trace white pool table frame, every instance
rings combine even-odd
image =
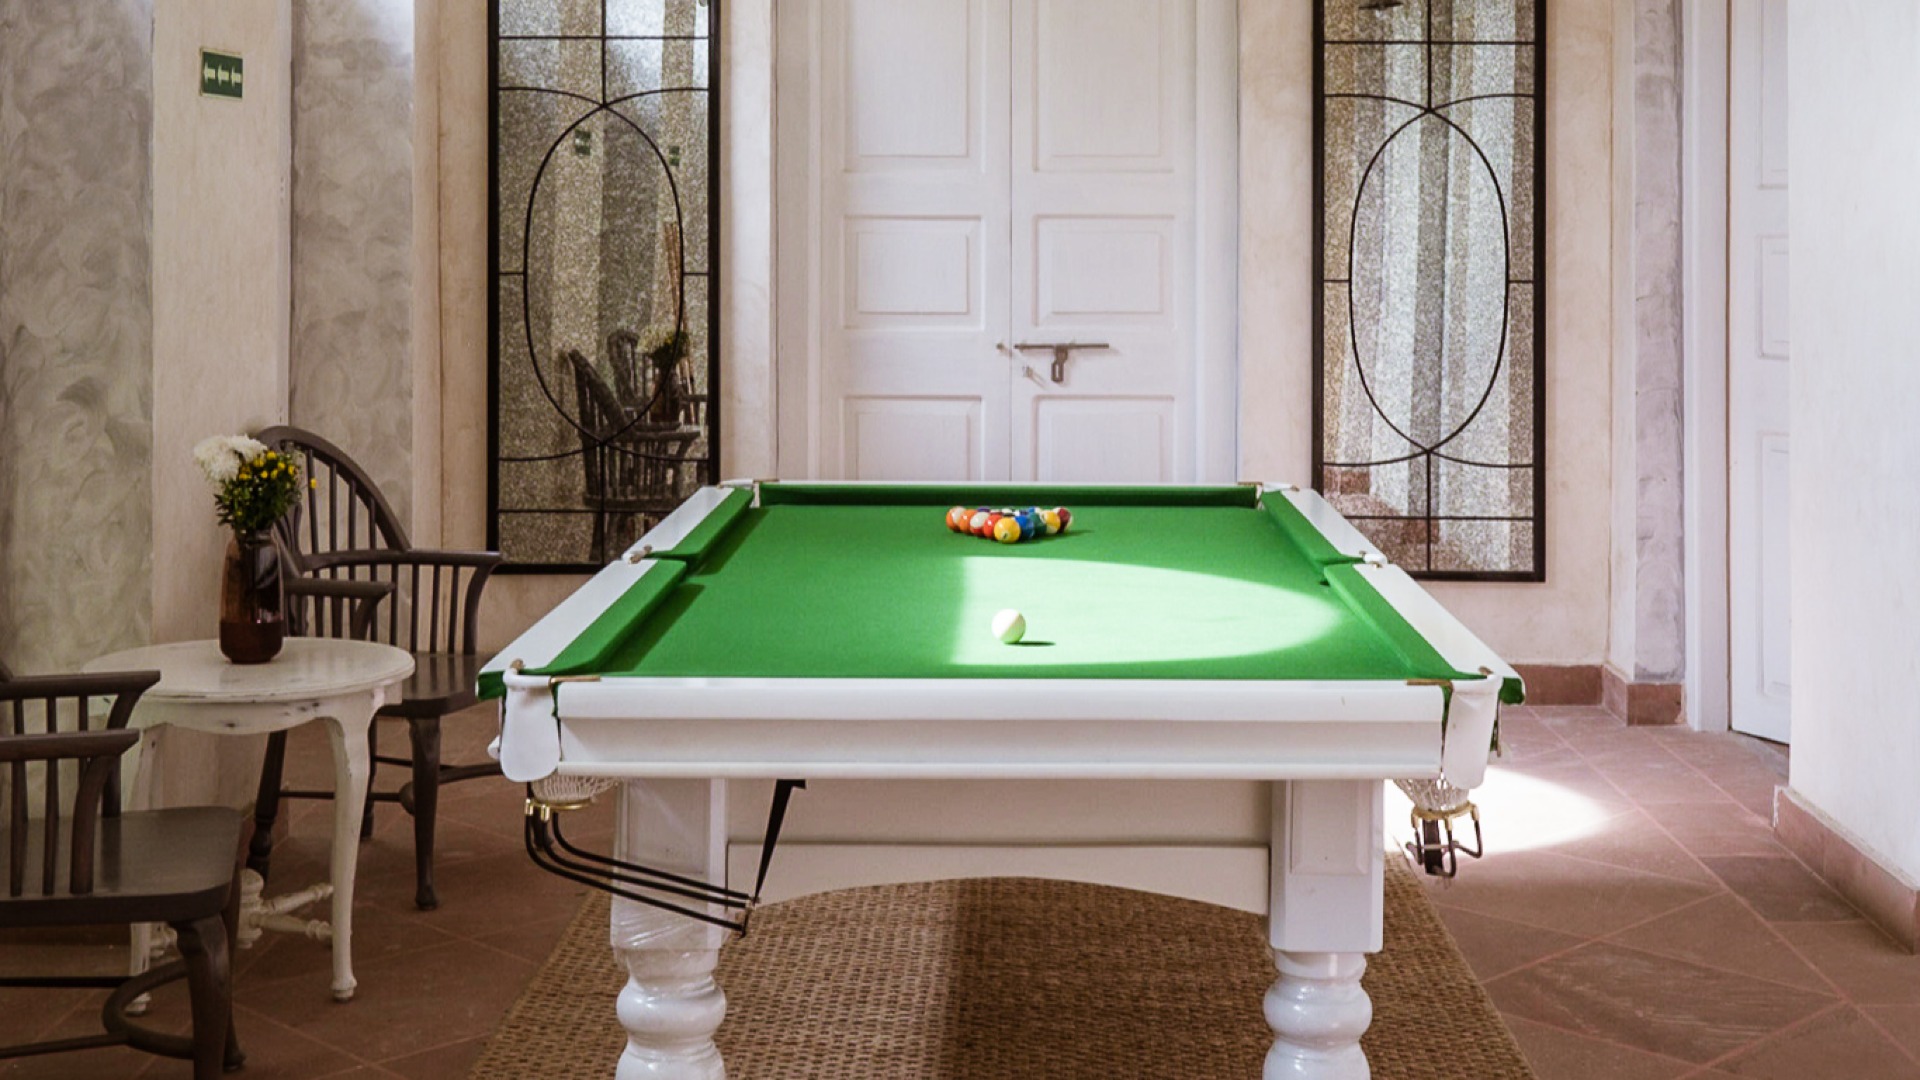
[[[1266,1077],[1365,1078],[1368,1069],[1357,1042],[1372,1014],[1359,980],[1366,953],[1380,949],[1383,857],[1382,780],[1442,776],[1463,789],[1477,786],[1485,771],[1502,682],[1515,673],[1317,494],[1290,486],[1261,486],[1259,495],[1286,497],[1336,549],[1362,558],[1357,570],[1454,668],[1488,675],[1452,683],[1451,703],[1440,684],[1301,680],[686,678],[615,676],[566,683],[519,672],[549,663],[609,605],[660,564],[646,556],[684,539],[736,487],[758,488],[745,480],[702,490],[488,663],[504,684],[500,754],[507,777],[529,782],[557,774],[625,780],[617,855],[726,883],[726,779],[1223,780],[1273,782],[1268,933],[1279,973],[1264,1010],[1277,1038],[1266,1064]],[[631,975],[618,1007],[630,1041],[616,1072],[620,1080],[724,1076],[711,1036],[724,1012],[724,998],[711,978],[722,934],[684,917],[616,898],[612,938]],[[997,717],[991,703],[1017,695],[1024,705],[1019,719]]]

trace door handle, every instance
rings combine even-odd
[[[1039,350],[1049,350],[1054,354],[1051,369],[1051,380],[1057,384],[1064,382],[1065,368],[1074,350],[1104,350],[1112,348],[1108,343],[1084,343],[1080,342],[1044,343],[1023,342],[1014,344],[1013,348],[1018,351]]]

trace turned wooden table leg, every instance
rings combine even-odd
[[[727,932],[682,915],[616,896],[612,902],[610,933],[613,950],[630,976],[617,1001],[617,1013],[629,1040],[616,1069],[617,1080],[723,1080],[726,1071],[713,1037],[725,1016],[726,998],[712,976]],[[725,883],[725,785],[723,781],[657,780],[629,782],[622,787],[622,817],[616,853],[619,858],[718,883]]]
[[[1279,978],[1265,996],[1264,1014],[1277,1039],[1265,1059],[1264,1080],[1305,1077],[1327,1080],[1367,1080],[1371,1072],[1358,1041],[1371,1022],[1372,1004],[1360,981],[1366,966],[1364,955],[1353,953],[1292,953],[1275,950]]]
[[[713,977],[719,949],[636,948],[616,950],[630,977],[618,998],[617,1013],[629,1040],[617,1067],[617,1080],[721,1080],[726,1072],[713,1038],[725,1013],[726,999]],[[689,932],[704,936],[704,929],[694,923]],[[615,912],[616,925],[624,920]]]
[[[1274,784],[1270,869],[1269,935],[1279,978],[1265,996],[1264,1014],[1276,1038],[1263,1066],[1265,1080],[1367,1080],[1371,1072],[1358,1041],[1372,1020],[1372,1005],[1360,981],[1366,967],[1365,954],[1381,949],[1384,896],[1384,823],[1382,781],[1294,781]]]

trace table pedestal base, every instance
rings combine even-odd
[[[323,882],[298,891],[271,898],[263,898],[264,880],[256,871],[243,870],[240,877],[241,903],[237,943],[241,949],[251,948],[264,931],[298,934],[316,942],[332,943],[333,927],[325,920],[295,917],[292,913],[334,895],[333,885]]]

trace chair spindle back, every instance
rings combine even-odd
[[[28,838],[33,827],[32,803],[40,802],[43,839],[38,879],[40,893],[52,896],[59,887],[56,873],[64,806],[61,761],[75,761],[78,767],[71,808],[68,890],[78,896],[93,888],[94,841],[99,815],[118,815],[120,757],[140,736],[127,727],[140,695],[160,680],[158,671],[14,678],[0,679],[0,764],[7,765],[7,896],[21,897],[28,881]],[[31,798],[29,765],[43,764],[40,800]],[[94,700],[110,701],[103,722],[95,726]]]

